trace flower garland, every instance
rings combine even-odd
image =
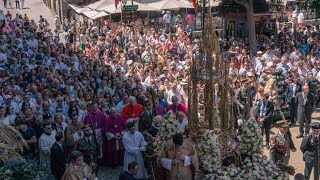
[[[213,130],[206,130],[203,135],[201,139],[201,143],[199,143],[198,148],[199,149],[198,154],[199,152],[200,167],[204,172],[208,173],[212,173],[218,170],[221,166],[221,155],[220,150],[221,146],[218,142],[218,137],[214,132]]]
[[[241,136],[242,141],[241,146],[242,150],[242,154],[244,154],[248,156],[252,156],[254,154],[260,154],[262,149],[262,138],[263,140],[262,134],[260,128],[257,123],[255,119],[256,118],[250,118],[246,121],[245,121],[243,129],[243,133]]]

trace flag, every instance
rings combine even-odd
[[[198,1],[199,0],[190,0],[192,3],[195,9],[197,9]]]
[[[117,10],[118,5],[120,2],[120,0],[114,0],[114,3]]]

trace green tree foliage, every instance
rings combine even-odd
[[[308,10],[306,9],[310,9],[314,11],[316,15],[317,19],[318,18],[320,17],[320,0],[299,0],[300,6],[300,8]]]

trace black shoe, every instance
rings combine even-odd
[[[296,138],[302,138],[303,136],[304,135],[300,133]]]
[[[266,144],[266,149],[269,150],[270,148],[269,144]]]

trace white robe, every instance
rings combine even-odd
[[[39,158],[40,162],[40,165],[45,166],[47,167],[50,172],[51,168],[51,161],[50,150],[52,146],[56,141],[55,138],[56,132],[54,131],[53,130],[50,136],[44,133],[40,136],[39,141],[39,150],[40,154]]]
[[[125,134],[123,137],[123,143],[125,148],[124,163],[124,170],[127,171],[128,171],[128,164],[132,162],[132,161],[136,161],[138,163],[139,167],[139,171],[135,178],[145,178],[145,169],[144,162],[141,150],[140,151],[140,147],[146,147],[147,143],[144,139],[143,135],[139,132],[137,131],[133,134],[132,134],[129,132],[125,133]]]

